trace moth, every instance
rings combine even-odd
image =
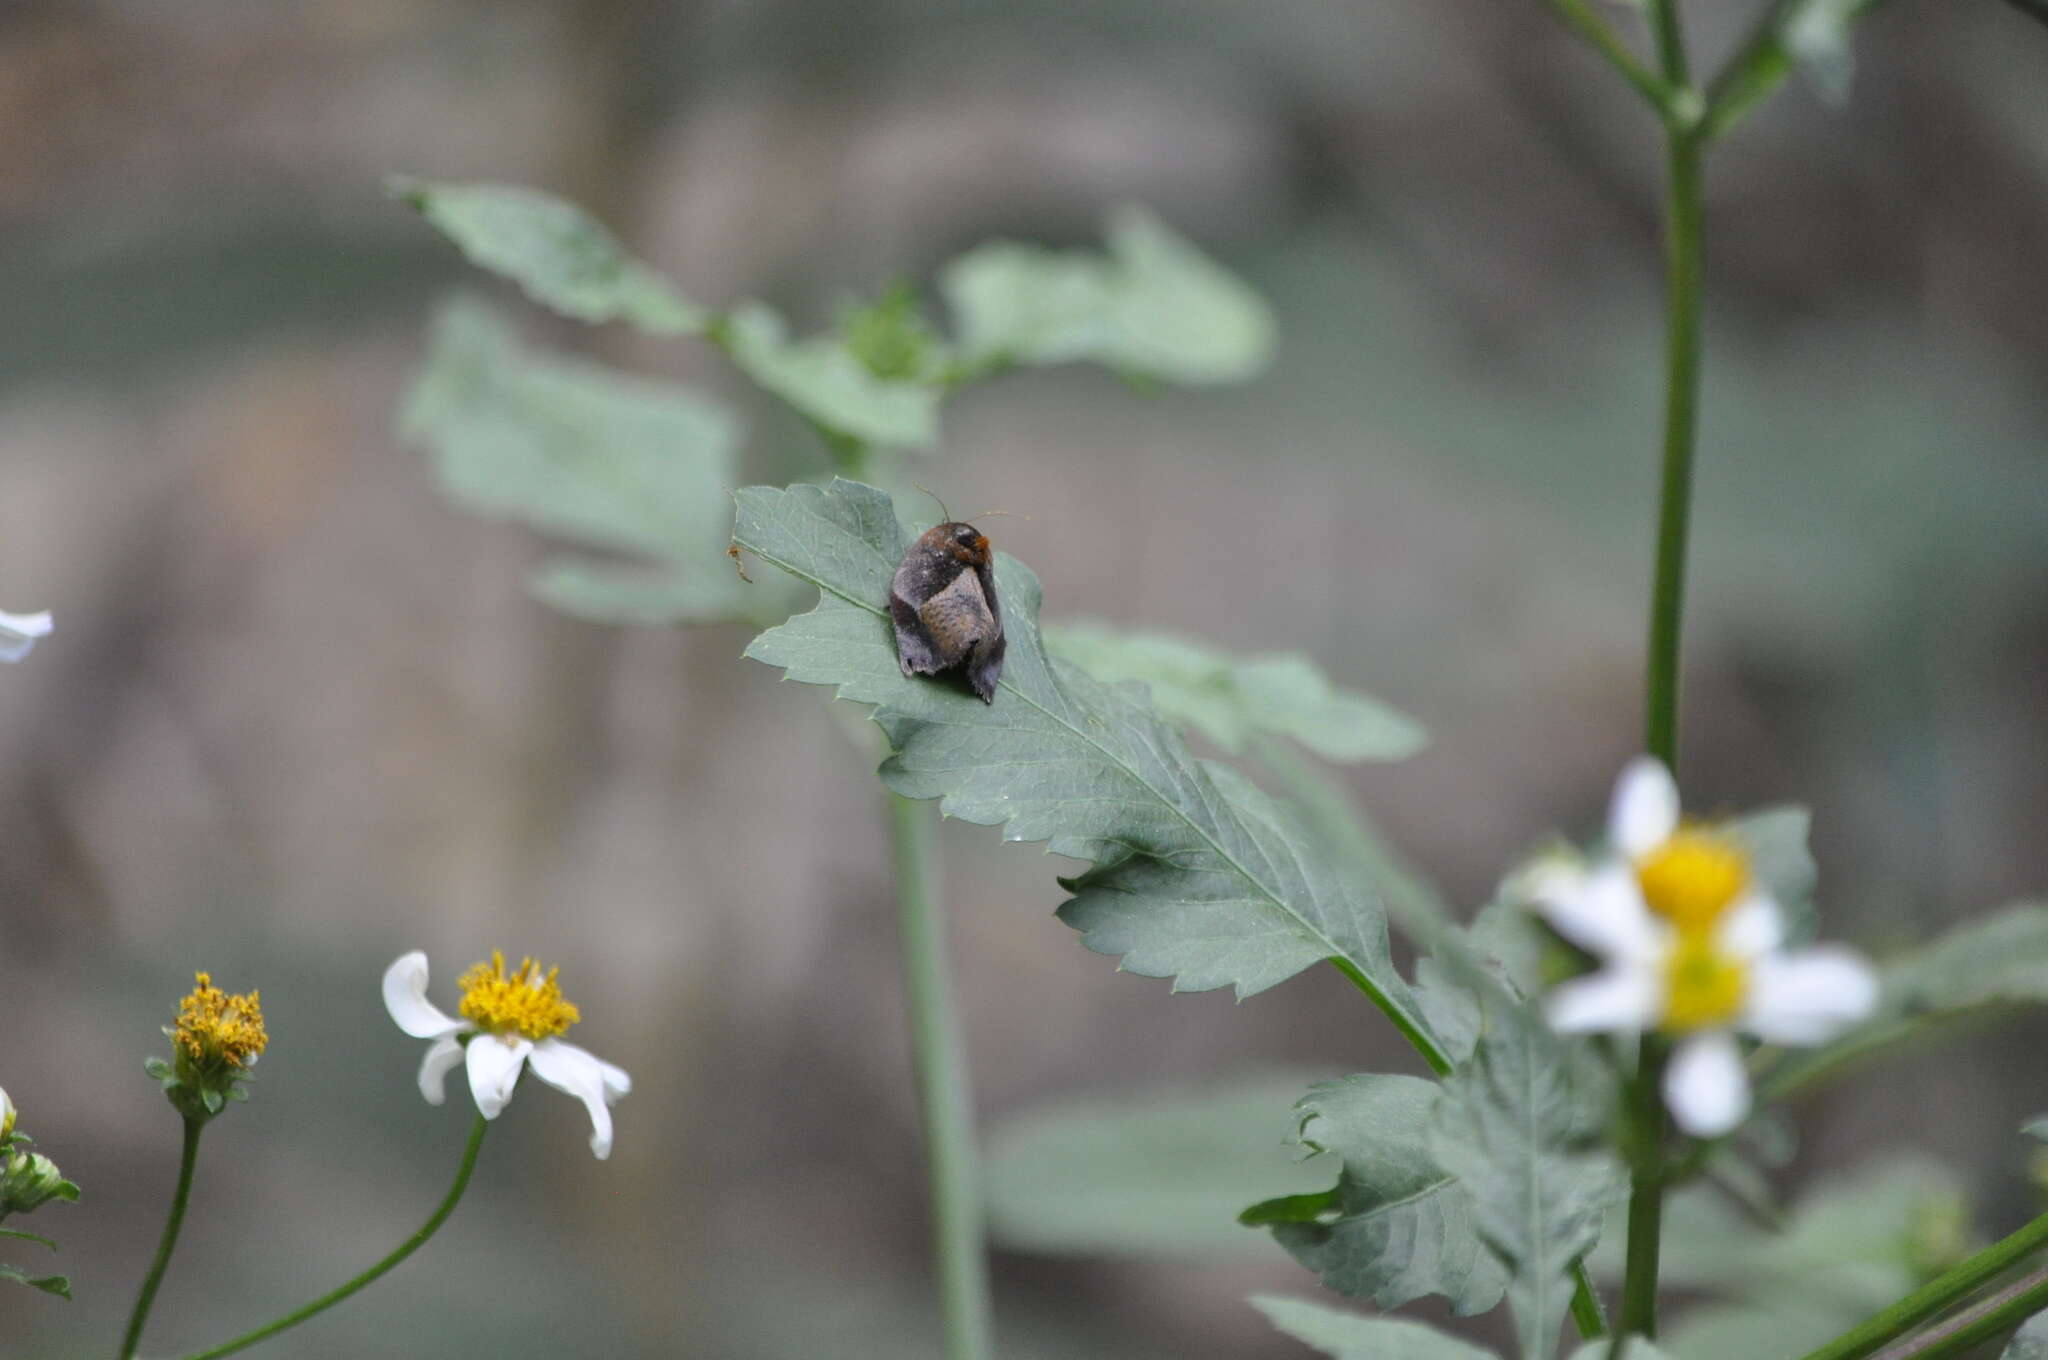
[[[907,675],[933,675],[960,668],[975,694],[992,705],[1007,646],[997,597],[989,539],[972,524],[950,520],[925,531],[905,553],[892,579],[889,603],[901,669]]]

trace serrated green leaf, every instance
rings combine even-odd
[[[654,270],[629,256],[610,232],[577,205],[528,187],[484,183],[442,183],[392,176],[387,187],[450,237],[473,263],[515,281],[532,300],[574,319],[595,323],[619,320],[658,336],[693,334],[704,330],[710,313],[686,300]]]
[[[1269,361],[1275,331],[1270,311],[1255,293],[1144,209],[1126,206],[1113,213],[1108,229],[1109,255],[1054,251],[1012,242],[991,242],[950,263],[941,275],[941,288],[954,314],[960,355],[969,366],[994,367],[1007,363],[1052,364],[1089,360],[1132,373],[1189,385],[1238,382],[1260,371]]]
[[[71,1296],[68,1278],[60,1275],[34,1277],[19,1268],[9,1265],[0,1264],[0,1279],[24,1285],[70,1300]]]
[[[2001,1360],[2048,1360],[2048,1313],[2039,1313],[2026,1321],[2015,1334],[2002,1354]]]
[[[1063,1102],[1008,1120],[988,1134],[985,1173],[990,1231],[994,1240],[1015,1250],[1173,1259],[1272,1259],[1272,1245],[1232,1220],[1247,1198],[1327,1184],[1329,1171],[1294,1160],[1282,1136],[1287,1110],[1301,1088],[1303,1078],[1265,1074],[1196,1091],[1184,1090]]]
[[[1473,1058],[1445,1082],[1433,1128],[1430,1148],[1444,1170],[1457,1176],[1473,1198],[1476,1231],[1510,1268],[1507,1292],[1524,1360],[1547,1360],[1554,1353],[1574,1288],[1571,1270],[1598,1242],[1607,1208],[1620,1198],[1625,1181],[1613,1153],[1594,1145],[1611,1112],[1612,1090],[1605,1072],[1592,1063],[1582,1046],[1554,1034],[1533,1014],[1488,1000],[1485,1026]]]
[[[757,383],[827,431],[883,446],[925,449],[936,444],[940,388],[924,381],[879,377],[839,339],[824,335],[801,341],[789,341],[782,317],[760,303],[745,303],[734,309],[718,332],[732,360]]]
[[[1194,729],[1233,755],[1244,750],[1248,740],[1260,732],[1289,737],[1324,758],[1337,761],[1392,761],[1408,758],[1427,742],[1420,725],[1362,692],[1337,687],[1304,655],[1280,654],[1235,658],[1174,635],[1125,629],[1094,621],[1074,621],[1047,626],[1044,639],[1050,653],[1076,664],[1107,685],[1133,681],[1147,685],[1154,708],[1179,726]]]
[[[749,591],[724,555],[730,532],[734,423],[722,409],[687,389],[525,349],[502,317],[476,301],[458,299],[443,309],[435,323],[429,353],[401,415],[401,435],[430,453],[444,494],[472,513],[510,519],[605,553],[630,555],[631,561],[558,558],[543,565],[529,584],[536,596],[571,613],[608,623],[707,622],[776,614],[782,601],[773,588]]]
[[[1494,1353],[1471,1345],[1419,1323],[1398,1319],[1361,1316],[1302,1299],[1256,1294],[1247,1300],[1267,1316],[1277,1330],[1339,1360],[1495,1360]]]
[[[804,682],[835,685],[840,696],[873,705],[894,752],[879,772],[890,789],[910,798],[941,798],[943,812],[980,825],[1003,825],[1006,840],[1044,840],[1055,853],[1097,863],[1068,887],[1075,895],[1059,913],[1096,951],[1124,954],[1123,967],[1194,990],[1233,985],[1241,997],[1261,991],[1324,959],[1334,960],[1421,1045],[1435,1046],[1390,958],[1385,917],[1369,886],[1336,871],[1313,847],[1296,817],[1228,767],[1197,759],[1133,687],[1109,687],[1046,654],[1037,631],[1040,585],[1023,563],[999,554],[995,574],[1009,648],[993,706],[942,680],[903,676],[885,609],[891,576],[909,540],[884,492],[839,480],[829,487],[749,488],[740,492],[736,540],[754,556],[820,588],[819,607],[757,637],[746,653]]]
[[[1331,1289],[1391,1308],[1428,1294],[1442,1294],[1460,1316],[1484,1311],[1498,1303],[1507,1282],[1506,1272],[1476,1234],[1472,1196],[1437,1160],[1429,1143],[1442,1088],[1426,1079],[1369,1073],[1318,1084],[1299,1103],[1298,1141],[1307,1149],[1342,1161],[1334,1214],[1319,1221],[1273,1221],[1274,1238]]]

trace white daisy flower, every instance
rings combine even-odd
[[[398,958],[383,975],[383,997],[389,1014],[402,1030],[413,1037],[431,1040],[418,1075],[419,1090],[430,1105],[443,1103],[447,1073],[462,1061],[480,1114],[494,1120],[509,1101],[522,1071],[528,1067],[543,1081],[584,1102],[592,1123],[591,1151],[601,1160],[609,1156],[614,1135],[609,1105],[632,1089],[627,1072],[558,1037],[581,1018],[578,1009],[561,995],[554,969],[545,972],[529,958],[508,974],[502,953],[494,952],[490,963],[477,963],[461,977],[460,1019],[450,1018],[425,998],[429,966],[424,952],[415,951]]]
[[[0,662],[18,662],[28,655],[37,641],[52,632],[53,618],[49,611],[34,614],[11,614],[0,611]]]
[[[1859,954],[1837,945],[1785,950],[1781,907],[1754,877],[1748,855],[1738,841],[1711,825],[1681,823],[1676,785],[1664,764],[1647,756],[1631,763],[1617,783],[1610,814],[1608,855],[1591,865],[1552,863],[1535,869],[1527,886],[1549,924],[1602,961],[1596,973],[1559,985],[1547,1000],[1552,1026],[1566,1032],[1666,1032],[1676,1040],[1664,1080],[1664,1098],[1679,1128],[1696,1137],[1717,1137],[1741,1123],[1752,1102],[1737,1031],[1779,1044],[1810,1046],[1824,1042],[1873,1011],[1879,993],[1875,973]]]

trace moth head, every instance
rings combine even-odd
[[[963,522],[949,522],[934,527],[923,536],[926,543],[971,566],[984,566],[990,562],[990,541],[974,525]]]

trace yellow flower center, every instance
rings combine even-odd
[[[1741,848],[1726,838],[1708,831],[1682,829],[1635,863],[1637,879],[1647,906],[1684,935],[1707,933],[1745,890],[1750,875],[1747,857]]]
[[[1747,971],[1744,962],[1717,949],[1706,934],[1682,932],[1665,962],[1665,1006],[1662,1028],[1679,1032],[1727,1026],[1739,1012],[1747,989]]]
[[[562,997],[557,981],[558,969],[543,970],[532,958],[523,958],[517,968],[508,974],[502,952],[494,950],[490,963],[477,963],[460,978],[463,995],[458,1012],[485,1032],[497,1035],[516,1034],[534,1042],[561,1034],[581,1018],[577,1007]]]
[[[234,1067],[244,1067],[267,1047],[267,1033],[261,1012],[259,991],[231,996],[213,985],[209,973],[197,972],[194,991],[181,1000],[173,1033],[175,1042],[195,1061],[200,1063],[221,1062]]]

